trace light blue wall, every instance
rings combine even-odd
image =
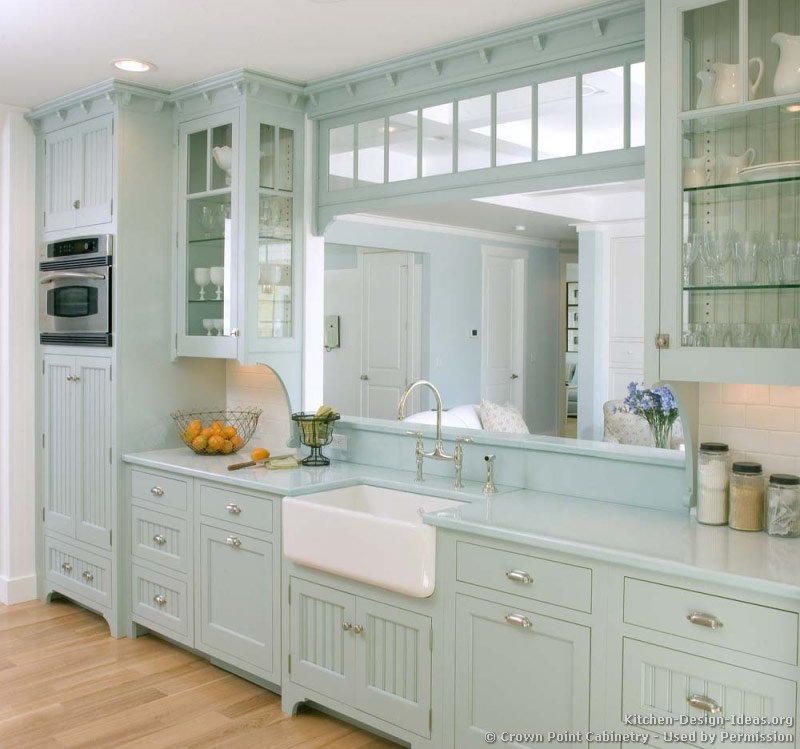
[[[423,299],[422,373],[433,381],[441,391],[446,407],[480,402],[481,309],[482,246],[505,247],[529,251],[528,274],[528,319],[525,418],[532,432],[543,434],[556,434],[557,428],[558,368],[559,265],[558,250],[547,246],[525,245],[445,232],[368,223],[343,219],[330,224],[325,235],[326,242],[351,247],[370,247],[422,253],[424,257]],[[331,264],[345,262],[348,250],[336,248]],[[472,328],[479,329],[479,338],[470,338]]]

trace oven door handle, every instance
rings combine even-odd
[[[98,280],[106,280],[106,274],[89,271],[63,271],[50,274],[39,281],[41,285],[52,283],[59,279],[64,278],[91,279]]]

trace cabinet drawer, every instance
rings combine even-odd
[[[794,717],[796,708],[796,683],[782,678],[626,638],[624,644],[622,714],[658,718],[667,724],[646,727],[659,734],[697,731],[713,735],[715,744],[721,744],[720,731],[755,733],[794,733],[785,726],[739,726],[724,722],[718,726],[713,725],[714,719],[737,715],[752,718],[779,718]],[[693,726],[680,724],[682,716],[707,719],[709,723]],[[701,740],[690,736],[686,743],[705,745]],[[779,745],[790,749],[796,745],[792,739]],[[751,747],[765,744],[746,743]]]
[[[177,634],[184,637],[188,635],[188,613],[189,607],[187,587],[185,583],[162,574],[132,565],[132,610],[134,614],[146,620],[148,625],[157,631],[163,630],[165,634]]]
[[[609,347],[609,362],[612,364],[637,365],[642,365],[644,360],[644,344],[640,341],[611,341]]]
[[[131,530],[132,534],[131,547],[133,557],[165,566],[183,573],[188,573],[189,558],[188,547],[189,541],[186,520],[134,506],[131,511]]]
[[[629,578],[625,578],[624,621],[631,624],[792,664],[797,663],[798,617],[796,613],[685,589]],[[695,624],[688,618],[694,614]]]
[[[457,580],[464,582],[580,611],[591,612],[592,569],[517,553],[461,542],[457,543]]]
[[[131,494],[134,499],[142,500],[160,506],[185,511],[187,508],[188,484],[186,480],[166,476],[162,474],[134,468],[131,472]]]
[[[48,579],[66,590],[88,599],[102,606],[110,607],[112,591],[112,571],[111,560],[80,549],[57,539],[45,537],[45,548]]]
[[[273,528],[272,516],[273,512],[273,501],[265,496],[255,496],[219,487],[200,484],[200,501],[201,515],[237,524],[248,528],[271,532]]]

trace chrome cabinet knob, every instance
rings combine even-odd
[[[226,537],[226,544],[235,548],[241,547],[242,543],[237,537],[231,536]]]
[[[231,338],[232,337],[239,337],[240,333],[239,329],[237,328],[233,328],[230,333]]]
[[[519,375],[515,373],[514,372],[511,376],[511,379],[514,380],[518,379],[519,377]]]
[[[94,579],[94,575],[90,571],[86,570],[82,572],[82,577],[88,582],[92,582]]]
[[[517,570],[511,570],[506,573],[506,576],[510,581],[525,584],[531,584],[533,580],[532,576],[528,573],[523,571]]]
[[[73,381],[74,377],[73,375],[67,375],[66,378],[67,381]]]
[[[159,486],[155,486],[150,489],[150,493],[155,496],[160,497],[164,495],[164,489]]]
[[[365,628],[361,625],[357,624],[353,626],[353,630],[354,634],[359,635],[363,633]]]
[[[234,503],[227,503],[226,508],[227,512],[234,515],[239,515],[241,512],[241,507]]]
[[[73,375],[73,381],[76,382],[80,381],[80,379],[81,379],[79,375]]]
[[[687,697],[687,703],[691,706],[712,714],[721,714],[723,711],[721,705],[711,698],[706,696],[693,694]]]
[[[155,603],[159,606],[163,606],[167,603],[167,599],[165,595],[163,594],[157,594],[153,599]]]
[[[341,627],[343,631],[349,631],[352,629],[353,625],[349,622],[342,622]]]
[[[532,623],[527,617],[523,615],[513,614],[509,614],[505,616],[505,620],[508,624],[526,629],[532,627]]]
[[[360,377],[361,380],[364,381],[368,381],[369,379],[368,375],[364,374],[363,373]]]
[[[79,199],[78,199],[73,202],[73,208],[76,209],[76,210],[80,208],[81,203]]]
[[[158,534],[153,537],[153,542],[160,546],[162,546],[166,544],[167,540],[163,535],[159,534]]]
[[[701,612],[695,611],[687,615],[687,620],[691,623],[695,625],[706,627],[713,630],[719,629],[723,626],[722,621],[713,615]]]
[[[72,572],[73,568],[72,564],[68,562],[64,562],[61,566],[62,571],[68,573]]]

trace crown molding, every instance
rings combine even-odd
[[[355,213],[337,217],[333,222],[342,223],[352,223],[369,224],[391,228],[415,231],[424,231],[461,236],[490,241],[497,241],[530,247],[541,247],[551,249],[558,249],[560,243],[556,240],[502,233],[437,223],[385,216],[377,214]]]
[[[217,91],[232,88],[239,94],[254,96],[263,90],[278,93],[285,94],[288,105],[302,109],[306,99],[305,92],[306,87],[302,84],[244,68],[240,68],[220,74],[174,89],[169,95],[169,100],[177,105],[196,97],[204,97],[207,101]]]

